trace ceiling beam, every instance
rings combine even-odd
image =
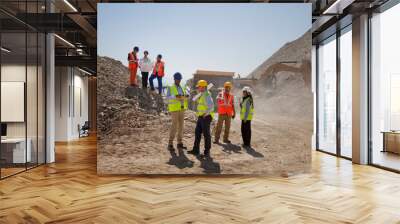
[[[97,30],[88,22],[86,18],[79,14],[75,14],[75,13],[73,14],[67,14],[68,17],[78,25],[82,28],[83,32],[84,30],[90,38],[96,39],[97,35]]]
[[[97,59],[96,57],[88,56],[55,56],[55,65],[58,66],[63,66],[82,67],[86,67],[92,70],[92,71],[96,71],[97,69]]]

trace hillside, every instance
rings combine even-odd
[[[291,42],[287,43],[255,69],[249,76],[256,78],[252,86],[255,92],[257,99],[259,112],[268,117],[280,117],[280,119],[300,119],[306,121],[312,121],[313,117],[313,96],[311,90],[311,32],[307,31],[303,36]]]
[[[260,65],[253,70],[248,76],[248,78],[252,78],[259,79],[263,73],[265,73],[270,66],[276,63],[284,61],[294,61],[311,60],[311,47],[312,35],[310,31],[307,31],[306,33],[297,39],[284,45],[277,51]]]

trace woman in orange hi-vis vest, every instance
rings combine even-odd
[[[138,61],[137,54],[139,51],[139,49],[136,45],[133,49],[133,51],[128,54],[128,58],[130,74],[130,85],[133,86],[137,86],[137,82],[136,77],[137,77]]]

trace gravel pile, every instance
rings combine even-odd
[[[129,75],[128,69],[119,61],[106,57],[98,57],[98,85],[97,89],[98,97],[98,134],[99,140],[108,137],[112,137],[116,135],[127,134],[131,134],[137,130],[137,128],[142,128],[151,123],[160,119],[166,111],[166,107],[161,96],[155,94],[151,94],[146,90],[134,87],[128,87]]]

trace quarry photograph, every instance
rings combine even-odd
[[[147,33],[136,37],[122,46],[108,43],[111,37],[106,36],[99,43],[99,48],[104,47],[98,54],[97,63],[97,122],[98,126],[97,141],[97,174],[244,174],[288,176],[310,171],[311,158],[311,142],[313,131],[313,101],[311,71],[311,34],[307,18],[298,20],[306,21],[301,30],[291,31],[291,23],[284,24],[280,29],[287,30],[284,37],[277,37],[272,30],[261,34],[256,43],[245,46],[235,46],[235,40],[226,41],[223,37],[228,33],[216,32],[219,25],[234,35],[245,35],[235,29],[227,18],[219,15],[220,10],[232,11],[228,16],[234,16],[235,7],[214,9],[209,14],[215,25],[198,26],[198,36],[188,43],[179,42],[178,32],[165,30],[165,40],[154,38]],[[185,29],[198,22],[204,23],[196,14],[208,9],[205,5],[189,9],[185,6],[175,8],[179,19],[179,10],[186,11],[193,10],[193,19],[186,22],[172,18],[170,22],[178,24],[173,30],[195,36]],[[258,31],[258,24],[268,25],[274,23],[259,15],[261,9],[249,7],[243,14],[242,22],[260,20],[253,28]],[[213,32],[216,43],[208,51],[196,45],[196,40],[202,41],[201,33]],[[279,18],[279,8],[268,4],[262,11],[272,18]],[[119,10],[121,15],[125,15],[123,9],[116,7],[108,9],[101,9],[99,14],[105,17],[112,10]],[[106,21],[99,20],[100,29],[119,30]],[[169,50],[183,44],[194,46],[185,52]],[[149,22],[141,25],[153,27],[160,22],[156,19],[148,18]],[[136,11],[146,13],[146,8],[134,6]],[[130,32],[121,30],[121,36],[126,36]],[[230,49],[237,47],[238,53]]]

